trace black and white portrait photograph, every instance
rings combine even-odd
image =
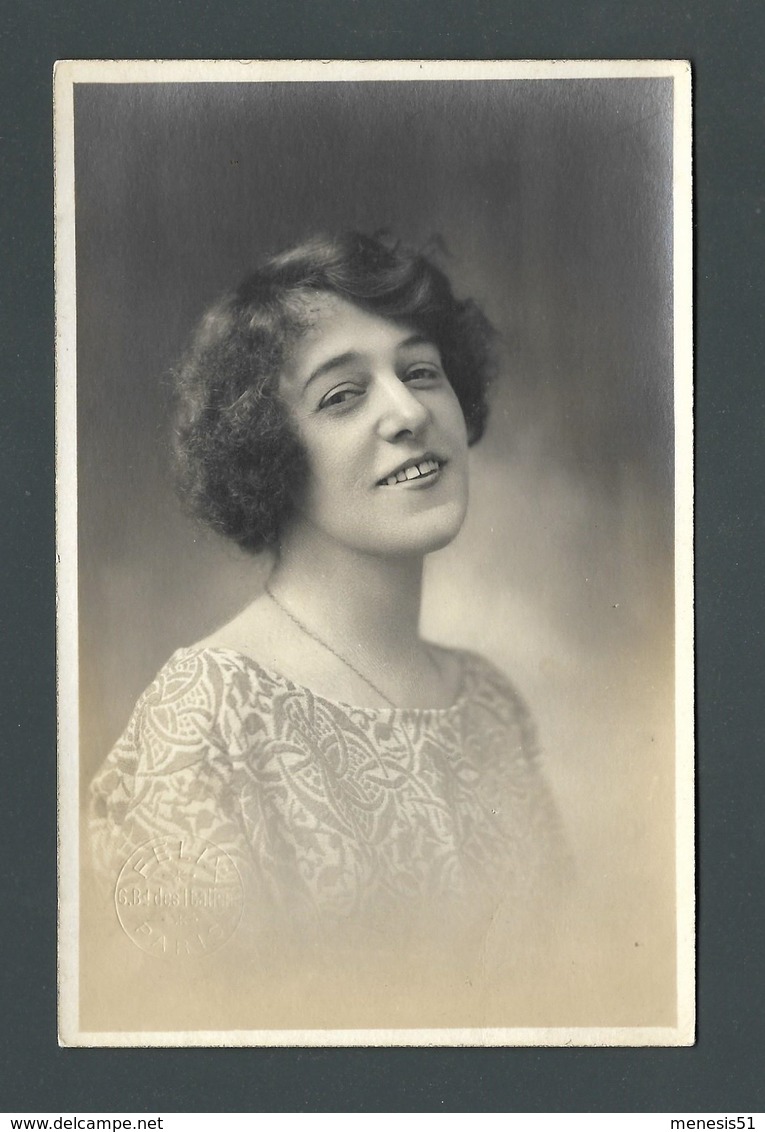
[[[60,1040],[66,1045],[689,1045],[694,1039],[693,683],[691,454],[690,71],[684,62],[564,63],[60,63],[55,74],[59,685]]]

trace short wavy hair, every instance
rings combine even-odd
[[[321,293],[336,295],[373,314],[412,327],[438,346],[445,372],[461,405],[471,445],[482,437],[487,417],[487,390],[494,371],[494,329],[473,299],[456,299],[446,275],[429,258],[383,236],[350,232],[334,238],[317,237],[268,259],[233,292],[225,296],[205,314],[193,336],[188,351],[174,373],[176,408],[173,451],[177,490],[187,512],[248,551],[255,552],[278,545],[280,531],[292,515],[309,476],[306,455],[279,390],[279,379],[290,348],[307,327],[306,298]]]

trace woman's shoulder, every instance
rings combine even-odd
[[[100,871],[107,862],[124,861],[137,846],[172,829],[206,838],[221,846],[230,844],[231,805],[228,801],[235,778],[238,754],[246,748],[248,741],[243,729],[255,730],[244,706],[253,703],[253,680],[242,659],[232,652],[196,647],[180,648],[166,661],[138,699],[127,726],[91,781],[89,811],[96,869]]]
[[[253,679],[249,660],[232,649],[209,646],[202,643],[177,649],[161,667],[138,701],[138,706],[145,708],[157,707],[182,709],[196,708],[196,719],[213,719],[233,701],[247,696]]]
[[[177,649],[160,669],[138,699],[127,727],[115,747],[113,755],[135,762],[145,773],[165,773],[185,768],[218,752],[224,755],[234,750],[248,715],[258,711],[259,701],[266,693],[262,686],[263,674],[246,658],[232,650],[195,645]]]
[[[159,670],[147,691],[154,685],[167,686],[182,680],[184,688],[203,687],[217,697],[225,695],[232,687],[236,687],[238,677],[243,676],[249,680],[249,668],[255,667],[251,659],[236,649],[204,640],[197,643],[177,648]]]
[[[506,672],[495,663],[482,654],[470,649],[431,646],[436,648],[441,657],[451,658],[453,663],[459,666],[464,686],[475,692],[484,689],[488,692],[493,690],[509,698],[522,702],[520,695]]]
[[[462,688],[460,700],[469,710],[508,726],[516,727],[521,731],[525,746],[530,750],[535,748],[536,742],[534,722],[525,698],[504,670],[483,655],[471,650],[450,650],[458,658],[462,668]]]

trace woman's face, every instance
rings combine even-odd
[[[310,472],[307,491],[298,508],[296,522],[356,551],[387,556],[420,555],[447,545],[459,531],[465,515],[468,493],[466,428],[459,402],[442,368],[438,348],[405,324],[390,322],[333,295],[319,295],[309,303],[310,326],[296,343],[281,377],[280,390],[291,411],[307,453]]]

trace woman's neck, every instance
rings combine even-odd
[[[283,550],[269,579],[268,588],[308,626],[338,650],[351,650],[358,656],[368,657],[379,664],[401,663],[404,658],[416,659],[422,648],[419,633],[423,564],[422,557],[400,558],[367,555],[314,534],[310,539],[295,535]]]

